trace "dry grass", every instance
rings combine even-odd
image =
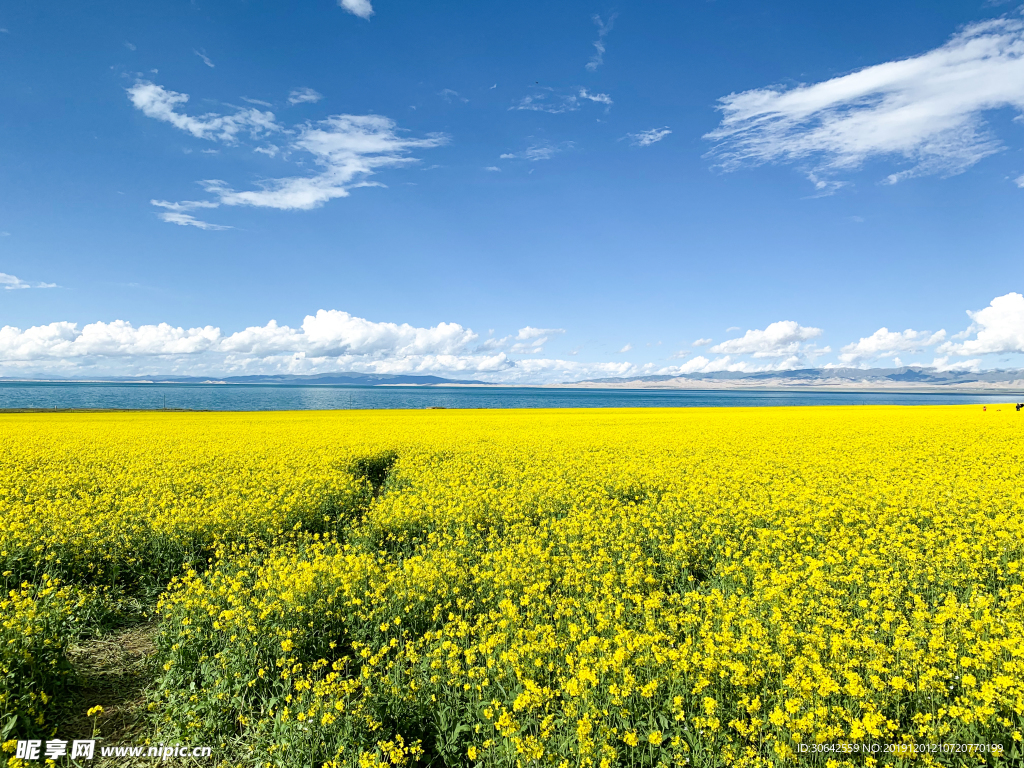
[[[68,716],[60,738],[80,739],[97,738],[97,756],[100,745],[141,745],[147,740],[148,727],[145,691],[155,677],[152,661],[157,626],[154,621],[117,630],[72,646],[68,655],[77,672],[78,683],[68,703]],[[86,711],[97,705],[103,706],[103,712],[96,718],[87,717]],[[107,762],[98,758],[91,765],[126,765],[125,760]]]
[[[90,761],[66,761],[60,765],[77,768],[118,768],[166,764],[159,758],[135,757],[102,757],[99,750],[104,746],[142,746],[151,740],[151,723],[148,716],[146,691],[156,677],[153,659],[155,648],[154,641],[158,628],[155,620],[114,631],[72,646],[68,653],[77,675],[77,684],[67,703],[67,716],[58,736],[64,739],[96,739],[95,758]],[[177,756],[171,760],[182,768],[209,768],[214,764],[209,758],[203,761]],[[98,705],[103,707],[103,712],[94,718],[87,716],[87,710]]]

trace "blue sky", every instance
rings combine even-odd
[[[1019,5],[978,2],[835,2],[423,3],[400,1],[68,3],[10,0],[0,14],[0,327],[0,375],[127,373],[416,372],[527,383],[622,375],[843,365],[999,368],[1024,366],[1024,27]]]

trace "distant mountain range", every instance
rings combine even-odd
[[[934,368],[913,367],[861,369],[851,368],[820,368],[750,373],[721,371],[722,372],[593,379],[565,386],[611,387],[620,388],[720,389],[749,388],[802,388],[869,389],[958,389],[1024,391],[1024,370],[993,370],[974,373],[965,371],[941,371]]]
[[[453,385],[483,385],[488,383],[476,380],[456,380],[433,376],[371,374],[352,372],[308,375],[256,375],[223,377],[169,376],[160,375],[123,377],[113,376],[81,377],[72,378],[62,377],[15,378],[3,377],[0,381],[100,382],[105,383],[171,383],[180,384],[213,383],[236,384],[324,385],[373,386],[415,385],[422,386]]]
[[[1024,370],[994,370],[979,372],[947,371],[915,366],[911,367],[866,369],[848,368],[821,368],[749,373],[724,371],[720,372],[593,379],[549,385],[566,388],[679,389],[807,389],[811,388],[853,390],[983,390],[1024,392]],[[456,380],[432,375],[372,374],[352,372],[310,375],[256,375],[223,377],[171,376],[146,376],[48,377],[26,378],[0,377],[0,381],[19,381],[198,384],[206,383],[247,384],[362,386],[510,386],[477,380]]]

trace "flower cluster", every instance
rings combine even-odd
[[[1013,412],[958,407],[615,410],[110,416],[61,423],[61,451],[12,459],[2,515],[18,517],[20,505],[81,520],[98,497],[122,500],[126,535],[175,543],[178,576],[132,563],[128,545],[82,568],[69,538],[30,552],[14,526],[2,549],[13,564],[66,567],[67,576],[129,586],[147,580],[160,587],[158,669],[152,700],[160,739],[219,745],[225,766],[361,766],[430,764],[456,766],[738,766],[902,764],[906,755],[797,754],[799,745],[848,742],[999,744],[998,753],[956,756],[965,764],[1019,765],[1024,695],[1024,448]],[[55,445],[57,430],[39,419],[1,439]],[[920,765],[941,765],[947,757],[916,754]],[[121,534],[109,523],[95,528],[97,539]],[[143,497],[162,487],[158,512]]]

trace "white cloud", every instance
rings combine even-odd
[[[719,143],[711,152],[727,170],[746,164],[793,161],[810,163],[820,189],[830,191],[828,175],[856,168],[872,156],[902,158],[911,166],[886,178],[889,183],[926,173],[956,174],[1003,148],[1001,142],[987,129],[981,115],[1002,107],[1024,112],[1024,23],[1017,19],[1003,18],[969,25],[941,47],[918,56],[875,65],[824,82],[792,88],[770,87],[730,94],[718,100],[723,122],[705,137]]]
[[[566,329],[537,328],[529,326],[527,326],[519,330],[515,338],[517,342],[510,348],[510,352],[515,353],[522,353],[537,354],[543,351],[543,346],[549,339],[553,335],[564,334]]]
[[[37,283],[34,285],[19,278],[13,275],[4,273],[0,273],[0,285],[6,290],[19,290],[33,288],[54,288],[59,287],[54,283]]]
[[[266,207],[282,210],[307,210],[316,208],[332,199],[349,196],[349,189],[361,186],[381,186],[364,179],[380,169],[418,162],[407,156],[412,149],[437,147],[445,143],[446,138],[442,136],[414,139],[399,135],[396,124],[388,118],[375,115],[336,115],[314,124],[304,125],[291,145],[292,150],[308,152],[322,171],[318,175],[265,180],[259,190],[235,191],[221,180],[207,180],[201,183],[207,191],[217,195],[220,204]]]
[[[129,50],[134,51],[138,48],[133,43],[126,41],[124,43],[124,47],[128,49]]]
[[[0,284],[7,290],[27,289],[31,287],[30,284],[20,279],[15,276],[4,273],[0,273]]]
[[[549,160],[565,148],[572,148],[573,142],[566,142],[561,145],[557,146],[546,143],[536,144],[518,153],[507,153],[500,155],[500,159],[520,159],[535,162],[543,160]]]
[[[535,92],[524,97],[510,107],[509,111],[523,110],[544,112],[552,114],[558,114],[577,111],[581,106],[581,99],[610,107],[614,103],[609,94],[601,93],[591,93],[588,89],[580,87],[572,89],[570,93],[560,92],[553,88],[541,87]]]
[[[631,343],[627,343],[627,344],[617,351],[617,354],[622,354],[630,351],[634,348]]]
[[[469,101],[468,98],[463,97],[456,91],[452,89],[446,88],[437,93],[447,102],[451,104],[454,99],[465,103]]]
[[[315,103],[319,101],[324,97],[312,88],[304,87],[293,89],[290,93],[288,99],[288,103],[292,105],[303,103]]]
[[[348,196],[350,189],[362,186],[383,186],[366,178],[381,169],[419,162],[408,156],[413,149],[438,147],[448,140],[440,133],[419,139],[403,136],[394,121],[378,115],[335,115],[315,123],[304,123],[287,132],[277,124],[272,113],[253,109],[240,111],[233,116],[207,115],[195,118],[176,111],[189,97],[149,83],[140,83],[128,90],[133,104],[147,115],[167,122],[200,138],[217,138],[232,144],[246,126],[254,138],[273,130],[291,137],[287,149],[293,153],[307,153],[321,170],[318,174],[263,180],[257,190],[237,191],[221,179],[208,179],[200,182],[206,191],[216,196],[216,200],[178,203],[153,202],[175,213],[197,207],[213,208],[222,205],[244,205],[288,210],[316,208],[332,199]],[[218,228],[187,216],[160,214],[166,222],[210,229]],[[270,145],[253,150],[273,155],[279,147]]]
[[[240,97],[242,101],[249,103],[267,107],[273,106],[271,103],[263,100],[256,99],[245,97]]]
[[[968,338],[958,343],[950,341],[937,348],[940,354],[964,356],[1009,353],[1024,353],[1024,297],[1019,293],[1013,292],[993,299],[989,306],[977,311],[967,311],[973,323],[967,332],[976,335],[973,339]]]
[[[150,201],[151,205],[164,208],[174,212],[181,212],[203,208],[214,208],[218,207],[218,203],[207,201],[190,201],[172,202],[153,199]]]
[[[964,371],[977,372],[981,370],[980,359],[975,359],[950,363],[948,356],[935,358],[929,366],[941,372],[952,371]]]
[[[182,328],[167,324],[135,326],[125,321],[91,323],[83,327],[66,321],[23,329],[7,326],[0,329],[0,370],[41,371],[128,373],[166,373],[220,376],[251,373],[318,373],[350,370],[381,373],[469,374],[494,379],[520,379],[538,371],[553,375],[567,364],[580,378],[591,371],[622,370],[616,363],[612,369],[599,363],[582,365],[532,359],[525,370],[504,351],[473,350],[478,334],[456,323],[440,323],[431,327],[371,321],[336,310],[323,310],[306,317],[298,329],[272,322],[226,335],[218,327]],[[526,327],[508,341],[521,340],[526,354],[537,354],[544,338],[561,330]]]
[[[553,334],[560,334],[565,333],[565,329],[555,329],[535,328],[530,326],[526,326],[518,331],[516,338],[519,340],[526,340],[549,336]]]
[[[579,91],[579,97],[585,99],[598,103],[604,104],[607,106],[611,106],[614,102],[608,94],[600,93],[589,93],[586,88],[581,88]]]
[[[650,129],[650,130],[627,134],[627,138],[631,140],[631,145],[643,147],[651,145],[662,140],[668,135],[673,132],[666,127],[659,129]]]
[[[279,152],[279,148],[275,145],[271,144],[263,147],[257,147],[253,149],[253,152],[263,154],[269,157],[274,158]]]
[[[1022,175],[1016,179],[1014,183],[1020,188],[1024,188],[1024,175]]]
[[[521,110],[538,111],[556,114],[573,111],[579,109],[579,103],[577,94],[560,94],[552,92],[542,92],[523,97],[518,103],[513,105],[509,110]]]
[[[605,23],[598,15],[593,16],[593,22],[598,28],[598,38],[593,44],[595,49],[595,53],[585,67],[589,71],[594,72],[603,62],[603,57],[606,50],[604,39],[612,29],[617,14],[612,14]]]
[[[692,342],[692,346],[704,346],[711,343],[714,340],[710,338],[701,338]]]
[[[741,330],[740,327],[736,326],[731,326],[726,329],[727,333]]]
[[[947,335],[943,329],[934,333],[908,329],[902,332],[890,331],[883,326],[869,337],[863,337],[856,342],[843,347],[838,359],[846,365],[889,355],[895,352],[914,353],[920,352],[926,347],[941,343]]]
[[[129,323],[118,320],[111,323],[91,323],[79,330],[76,323],[57,322],[24,330],[9,326],[0,327],[0,360],[4,363],[102,356],[112,356],[187,355],[208,350],[218,342],[220,335],[219,329],[211,327],[187,329],[174,328],[164,323],[133,328]]]
[[[518,353],[537,354],[543,351],[543,345],[549,340],[550,336],[565,333],[565,329],[534,328],[536,327],[526,326],[518,331],[515,336],[510,335],[500,338],[489,338],[477,347],[478,352],[485,351],[506,350],[512,353]],[[492,329],[489,333],[493,333]]]
[[[175,224],[182,226],[193,226],[203,230],[227,230],[233,228],[229,226],[215,224],[200,220],[189,214],[176,212],[166,212],[158,214],[160,219],[165,222]]]
[[[488,166],[484,168],[485,171],[494,172],[501,172],[501,168],[496,166]]]
[[[336,310],[319,310],[315,316],[306,316],[301,331],[271,323],[263,327],[250,328],[226,338],[221,346],[225,351],[254,353],[293,352],[299,351],[315,356],[363,355],[386,354],[403,356],[412,355],[449,355],[458,353],[478,337],[472,331],[454,323],[442,323],[431,328],[419,328],[407,324],[377,323]]]
[[[369,19],[374,13],[371,3],[367,0],[338,0],[339,6],[350,13],[364,19]]]
[[[204,51],[194,49],[195,55],[201,58],[201,59],[205,65],[211,68],[215,67],[214,63],[211,61]]]
[[[674,366],[657,369],[656,373],[662,375],[675,375],[701,373],[710,373],[726,371],[732,372],[751,373],[770,371],[784,371],[804,367],[808,364],[805,357],[798,354],[770,363],[758,363],[742,360],[736,360],[729,355],[712,359],[702,356],[696,357],[679,366]]]
[[[274,113],[251,109],[238,110],[235,114],[224,116],[214,113],[194,117],[178,112],[177,108],[188,102],[190,96],[165,89],[161,86],[145,81],[140,81],[127,90],[132,104],[147,116],[170,124],[198,138],[235,143],[240,133],[246,131],[254,137],[267,133],[281,130],[275,121]]]
[[[442,323],[430,328],[415,327],[407,324],[377,323],[336,310],[320,310],[313,316],[307,316],[298,330],[271,321],[265,326],[253,327],[225,336],[214,326],[185,329],[167,324],[135,326],[125,321],[89,323],[79,330],[76,323],[59,322],[23,330],[6,325],[0,332],[0,358],[4,363],[86,357],[180,356],[213,353],[224,355],[246,355],[260,358],[299,354],[317,358],[352,357],[411,357],[459,355],[478,337],[472,331],[454,323]]]
[[[783,357],[797,355],[801,350],[804,342],[821,335],[822,329],[801,326],[794,321],[779,321],[769,325],[763,330],[748,330],[742,337],[725,341],[710,348],[711,353],[728,355],[743,354],[752,354],[755,358],[770,357]]]

